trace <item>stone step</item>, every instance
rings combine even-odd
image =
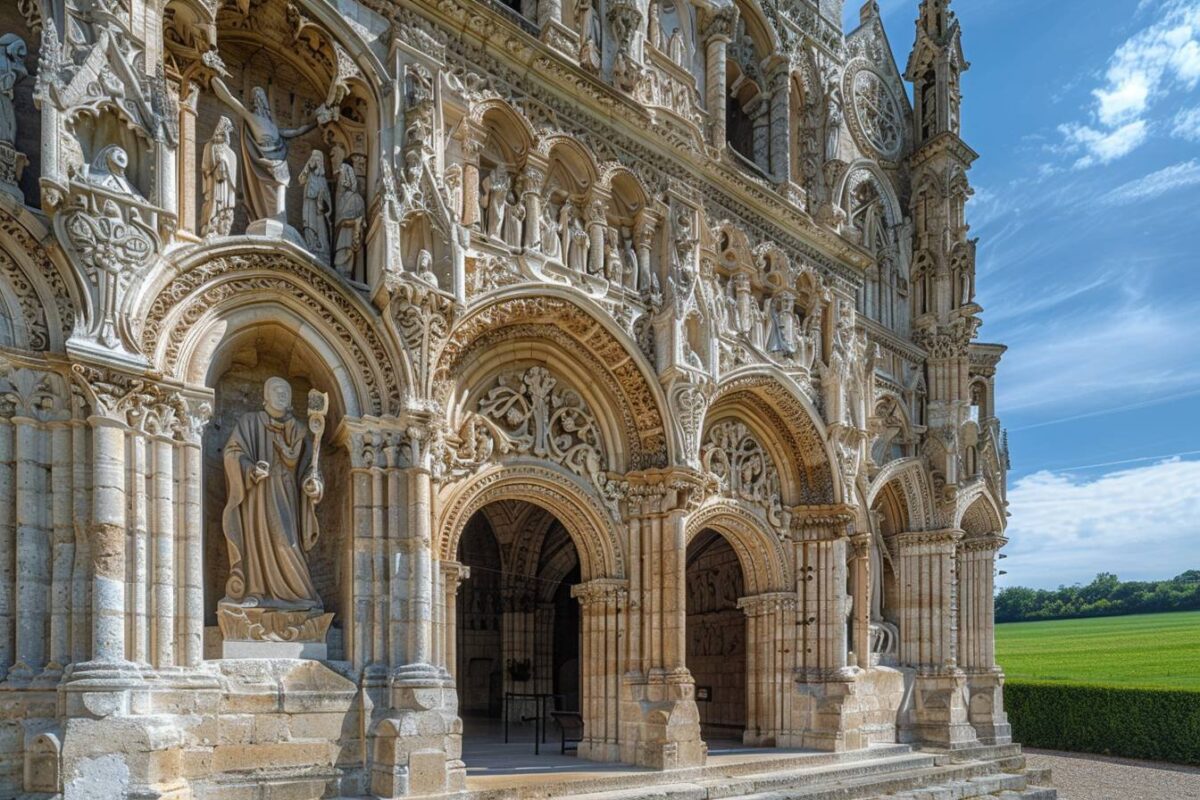
[[[1023,771],[1029,784],[1040,786],[1053,786],[1051,768],[1027,768]]]
[[[736,800],[864,800],[895,795],[907,798],[918,797],[950,800],[981,797],[1000,791],[1024,789],[1026,785],[1024,776],[1000,773],[993,764],[985,762],[930,767],[908,770],[896,773],[859,777],[840,781],[815,784],[802,782],[781,791],[764,792],[741,796]],[[930,787],[941,787],[945,790],[940,794],[904,794],[914,792],[931,791]]]
[[[934,767],[934,758],[927,754],[911,753],[903,755],[803,769],[771,772],[746,776],[737,780],[719,779],[700,782],[710,789],[709,800],[766,793],[817,783],[831,783],[852,779],[886,775],[898,772]]]
[[[1025,790],[1017,792],[1003,792],[997,795],[998,800],[1057,800],[1058,796],[1057,791],[1051,788],[1038,786],[1028,786]]]

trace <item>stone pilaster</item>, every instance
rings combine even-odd
[[[435,609],[444,606],[438,595],[441,571],[434,563],[432,548],[431,428],[427,419],[411,419],[387,432],[384,456],[389,471],[375,481],[368,475],[358,480],[373,498],[378,490],[383,512],[363,515],[379,524],[381,538],[386,533],[388,540],[380,549],[372,542],[366,562],[373,572],[376,552],[387,552],[389,565],[382,590],[393,599],[385,603],[375,603],[373,598],[355,606],[365,614],[354,625],[386,627],[393,639],[383,646],[391,660],[382,707],[376,709],[368,729],[369,779],[371,792],[383,798],[447,793],[464,789],[465,769],[461,757],[462,723],[458,716],[456,691],[446,667],[436,663],[440,653],[434,647]],[[381,609],[402,620],[371,619]],[[377,642],[374,633],[363,633],[363,640]],[[375,583],[373,579],[364,588],[373,594]],[[373,509],[374,500],[360,504]],[[353,436],[366,433],[362,427]]]
[[[620,759],[620,729],[618,724],[621,696],[620,677],[624,670],[624,621],[628,611],[628,590],[626,581],[600,578],[572,587],[572,596],[579,601],[581,608],[581,643],[580,662],[582,666],[581,695],[581,709],[584,720],[584,736],[578,751],[580,758],[609,762]]]
[[[797,598],[794,592],[774,592],[741,598],[737,605],[746,613],[746,723],[744,743],[757,747],[798,746],[804,735],[796,728],[793,708],[796,661],[795,641]]]
[[[859,749],[868,743],[857,727],[855,684],[858,670],[848,664],[851,597],[847,594],[849,531],[855,515],[852,506],[840,506],[798,507],[793,510],[793,541],[799,609],[797,648],[797,696],[795,700],[800,740],[793,745],[836,751]]]
[[[900,588],[900,664],[916,672],[911,715],[908,725],[912,736],[920,742],[945,747],[966,746],[976,741],[976,734],[968,721],[965,676],[957,665],[956,548],[963,532],[950,529],[946,530],[902,533],[897,536],[897,569]]]
[[[666,470],[631,474],[625,506],[631,552],[630,567],[630,617],[629,662],[622,694],[620,760],[651,768],[666,769],[701,765],[706,760],[707,748],[700,736],[699,715],[694,696],[694,682],[686,667],[686,547],[684,525],[692,498],[698,496],[701,485],[690,472]]]
[[[731,5],[713,13],[704,30],[704,37],[706,52],[706,90],[705,103],[709,117],[710,144],[719,150],[726,148],[727,126],[726,116],[727,68],[727,50],[737,24],[738,11],[737,6]]]
[[[790,173],[792,137],[789,130],[791,115],[790,69],[787,61],[775,66],[769,76],[770,105],[769,134],[770,171],[771,179],[778,184],[785,184],[789,181]]]
[[[968,717],[980,740],[987,743],[1000,744],[1011,742],[1012,736],[1003,702],[1004,673],[995,662],[994,627],[994,582],[996,554],[1007,541],[998,535],[961,540],[958,549],[959,612],[959,663],[966,675],[968,690]]]

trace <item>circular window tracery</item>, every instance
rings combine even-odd
[[[899,157],[903,142],[903,116],[900,109],[900,105],[891,89],[879,74],[868,68],[861,68],[854,74],[852,82],[853,105],[857,126],[866,142],[883,157],[890,160]]]

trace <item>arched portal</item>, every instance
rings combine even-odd
[[[687,549],[686,583],[687,664],[696,684],[696,695],[702,734],[711,747],[714,741],[742,741],[747,728],[746,618],[738,604],[745,595],[746,582],[736,552],[722,535],[713,529],[705,529],[692,540]]]
[[[469,765],[482,746],[501,740],[500,717],[506,694],[543,695],[544,709],[574,712],[583,727],[578,756],[597,761],[618,761],[618,727],[619,678],[625,666],[620,647],[627,606],[627,586],[623,576],[624,559],[610,517],[578,480],[551,466],[526,463],[487,469],[450,487],[445,493],[436,551],[442,557],[442,574],[455,573],[460,580],[447,580],[443,638],[447,665],[455,672],[466,729],[463,757]],[[534,698],[513,698],[508,709],[514,720],[529,723],[536,712]],[[527,746],[517,754],[527,755],[532,731],[516,737]]]
[[[581,582],[579,554],[565,527],[553,514],[525,501],[499,501],[483,508],[470,519],[459,542],[457,557],[465,577],[459,590],[456,619],[455,671],[466,736],[494,737],[506,709],[512,729],[523,732],[539,711],[580,712],[580,609],[570,590]],[[519,733],[518,739],[528,739],[529,733]],[[542,697],[540,705],[530,694]]]

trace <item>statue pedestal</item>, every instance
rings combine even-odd
[[[301,234],[293,227],[287,223],[274,218],[264,218],[249,223],[246,229],[246,234],[250,236],[260,236],[272,239],[289,241],[302,248],[307,247]]]
[[[326,660],[328,656],[326,636],[334,614],[317,610],[291,610],[240,606],[232,603],[221,603],[218,607],[218,621],[223,637],[222,657],[229,659],[299,659]]]

